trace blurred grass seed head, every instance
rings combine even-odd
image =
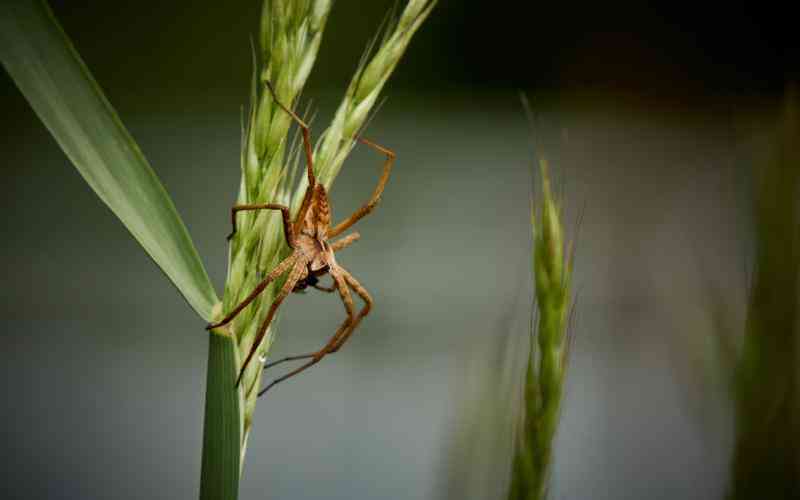
[[[559,421],[569,346],[569,316],[571,292],[572,254],[564,243],[560,209],[552,196],[547,161],[540,159],[541,193],[538,205],[532,205],[531,218],[533,238],[533,271],[537,316],[536,324],[531,329],[531,348],[525,377],[523,403],[520,427],[517,432],[516,453],[513,461],[509,500],[539,500],[546,497],[554,441]]]

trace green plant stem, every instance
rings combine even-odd
[[[242,456],[242,407],[241,392],[234,387],[238,364],[236,343],[232,337],[215,332],[209,332],[209,351],[206,388],[206,396],[200,492],[200,500],[237,500]]]

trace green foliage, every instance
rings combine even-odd
[[[800,378],[797,373],[800,362],[800,338],[798,334],[798,272],[800,268],[800,246],[798,242],[798,182],[800,178],[800,129],[797,96],[792,93],[786,102],[783,120],[778,132],[772,157],[758,173],[759,177],[756,211],[757,232],[755,273],[751,293],[744,342],[737,362],[734,390],[736,409],[736,438],[729,498],[739,500],[770,498],[800,498]]]
[[[80,57],[44,2],[10,1],[0,5],[0,60],[26,98],[78,171],[101,199],[117,216],[203,319],[210,320],[214,306],[218,300],[195,247],[170,197]]]

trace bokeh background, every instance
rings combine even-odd
[[[571,233],[577,235],[575,346],[558,442],[552,498],[720,498],[725,491],[732,440],[731,410],[718,360],[716,311],[724,307],[727,331],[741,331],[752,257],[752,165],[760,159],[785,83],[797,75],[798,52],[786,12],[711,4],[693,6],[532,4],[444,0],[418,35],[385,91],[388,100],[369,129],[369,136],[397,151],[399,159],[379,210],[359,224],[363,239],[339,257],[375,296],[377,307],[342,352],[272,393],[258,405],[240,498],[383,499],[502,498],[510,445],[502,396],[517,393],[530,309],[529,206],[533,141],[517,96],[520,89],[533,97],[540,148],[553,162]],[[207,340],[201,322],[74,170],[5,73],[0,74],[0,162],[3,166],[3,282],[0,311],[5,321],[0,361],[5,397],[0,419],[3,498],[195,498],[199,476]],[[149,0],[130,3],[52,1],[58,18],[170,192],[216,285],[223,286],[229,209],[238,186],[239,115],[247,101],[250,72],[249,38],[256,33],[260,1],[166,3]],[[329,120],[364,49],[392,1],[340,2],[335,6],[306,95],[318,110],[317,131]],[[327,295],[293,296],[283,307],[275,356],[303,352],[321,345],[340,320],[341,306]],[[336,182],[332,195],[336,214],[346,214],[366,199],[379,174],[380,157],[357,149]]]

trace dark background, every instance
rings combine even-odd
[[[553,90],[598,88],[615,91],[630,91],[652,97],[692,99],[729,94],[781,94],[786,80],[797,76],[800,47],[795,38],[790,11],[776,6],[760,7],[698,1],[690,6],[674,3],[615,2],[600,4],[557,2],[502,2],[496,7],[480,1],[443,1],[416,40],[392,82],[394,87],[417,89],[549,89]],[[126,81],[137,81],[150,72],[171,77],[161,79],[165,90],[212,87],[239,94],[242,83],[241,73],[249,64],[249,53],[242,49],[241,39],[255,33],[260,4],[241,0],[222,5],[212,2],[196,2],[190,5],[146,1],[121,5],[56,1],[52,5],[86,59],[95,61],[95,73],[109,86]],[[348,79],[360,51],[394,1],[339,2],[333,13],[312,85],[328,87],[331,81]]]
[[[502,394],[511,394],[528,327],[531,138],[516,95],[522,89],[534,98],[542,149],[554,161],[571,233],[580,207],[586,207],[578,243],[576,344],[559,438],[552,498],[722,498],[731,442],[730,410],[716,362],[712,308],[724,303],[730,330],[741,327],[751,251],[751,168],[759,159],[785,83],[798,74],[798,48],[787,11],[727,5],[595,4],[443,1],[416,37],[386,89],[387,103],[370,128],[370,135],[398,151],[399,160],[380,209],[359,226],[364,238],[341,257],[375,296],[378,306],[345,351],[259,404],[242,483],[241,498],[499,498],[505,481]],[[102,203],[90,192],[4,72],[0,79],[0,161],[3,165],[4,281],[0,311],[6,319],[2,364],[6,404],[2,411],[3,498],[191,498],[197,496],[207,344],[200,322]],[[250,74],[249,37],[256,32],[260,2],[61,2],[51,3],[68,34],[171,193],[219,291],[225,276],[227,213],[238,184],[239,110],[246,103]],[[305,94],[318,107],[320,128],[330,117],[367,43],[392,3],[339,1],[332,10],[317,65]],[[287,301],[274,353],[283,355],[316,347],[339,320],[340,307],[324,296],[310,295]],[[380,160],[357,150],[337,181],[333,196],[337,215],[354,209],[374,185]]]

